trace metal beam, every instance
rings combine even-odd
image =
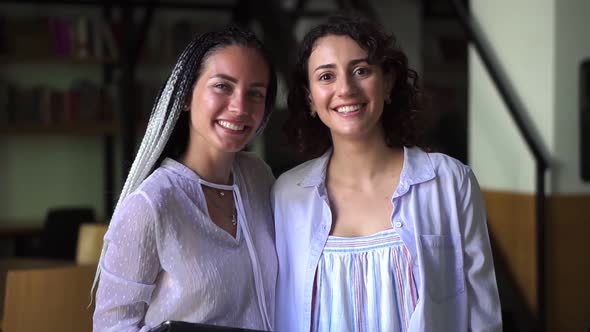
[[[294,27],[297,17],[294,17],[290,14],[280,5],[279,1],[269,0],[257,0],[251,2],[251,11],[253,18],[259,22],[263,30],[265,43],[268,49],[272,51],[272,55],[275,60],[277,71],[287,77],[294,54],[292,51],[293,45],[298,44],[294,34]]]
[[[376,22],[379,21],[377,13],[368,1],[350,0],[337,0],[337,3],[341,11],[349,15],[361,15],[367,18]]]

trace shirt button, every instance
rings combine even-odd
[[[403,227],[403,223],[399,221],[395,223],[395,227],[398,228],[399,228]]]

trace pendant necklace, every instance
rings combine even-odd
[[[209,199],[211,200],[207,200],[220,212],[223,212],[227,209],[225,209],[216,202],[215,199]],[[235,205],[234,203],[232,214],[231,217],[231,223],[234,227],[237,225],[237,221]],[[222,191],[216,191],[218,195],[218,197],[222,198],[225,197],[226,192]],[[230,216],[224,215],[228,218]]]

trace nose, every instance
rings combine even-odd
[[[357,83],[351,75],[344,75],[338,82],[337,89],[338,95],[341,97],[347,97],[355,95],[358,91]]]
[[[231,96],[229,104],[229,111],[234,113],[238,113],[239,114],[244,113],[247,111],[247,107],[246,98],[245,94],[239,91],[235,91]]]

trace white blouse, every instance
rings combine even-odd
[[[216,185],[203,180],[193,171],[177,161],[166,159],[161,166],[148,177],[135,192],[128,196],[115,212],[105,239],[109,246],[101,263],[102,273],[98,288],[94,318],[94,331],[147,331],[167,319],[264,330],[272,330],[274,318],[274,293],[277,269],[273,227],[269,198],[269,191],[274,179],[267,165],[252,154],[242,152],[237,155],[232,171],[235,184],[230,186]],[[234,191],[238,222],[236,239],[211,221],[201,184]]]

